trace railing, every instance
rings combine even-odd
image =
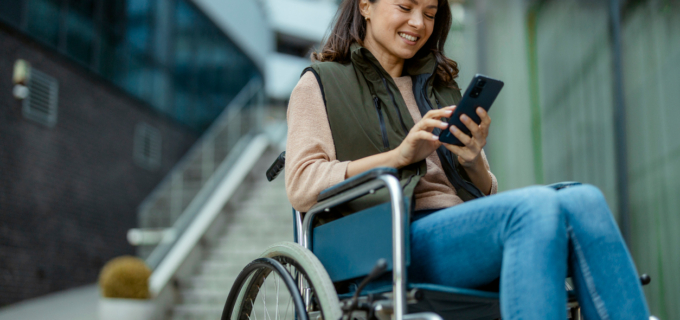
[[[235,161],[257,132],[261,131],[264,112],[263,97],[263,85],[260,79],[253,79],[243,88],[202,136],[138,208],[138,229],[131,229],[128,233],[128,240],[133,244],[138,246],[137,253],[151,268],[155,269],[196,216],[202,205],[224,176],[228,173],[231,163]]]

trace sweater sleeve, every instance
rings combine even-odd
[[[288,130],[286,148],[285,180],[287,196],[293,207],[301,212],[305,212],[313,206],[319,193],[325,189],[345,180],[347,168],[349,161],[341,162],[336,159],[335,148],[327,115],[320,88],[315,77],[310,71],[301,77],[291,95],[287,112]]]
[[[492,182],[490,191],[489,195],[497,194],[498,190],[498,184],[497,179],[494,174],[490,171],[490,167],[486,156],[484,150],[481,151],[481,152],[484,162],[486,169],[488,172],[491,178]]]

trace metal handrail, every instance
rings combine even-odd
[[[201,205],[218,183],[229,171],[229,166],[224,163],[236,161],[236,155],[247,146],[249,139],[262,130],[263,107],[263,82],[258,78],[252,78],[234,98],[205,132],[166,176],[138,207],[138,224],[140,228],[133,231],[137,232],[165,230],[159,243],[138,247],[138,255],[146,259],[149,266],[155,268],[191,222]]]

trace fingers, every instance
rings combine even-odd
[[[491,118],[489,117],[487,111],[480,107],[479,106],[476,110],[477,115],[480,117],[481,121],[479,127],[485,137],[488,136],[488,132],[491,122]]]
[[[460,116],[460,118],[461,122],[466,126],[474,137],[479,137],[480,135],[479,125],[472,120],[471,118],[464,114]]]
[[[440,138],[436,135],[434,135],[430,132],[426,131],[417,131],[419,132],[412,133],[413,138],[415,138],[417,140],[434,141],[438,141],[439,139]]]
[[[431,110],[427,112],[423,118],[424,119],[439,119],[443,117],[447,118],[451,116],[453,112],[453,109],[455,109],[455,106],[449,106],[451,107],[440,108],[442,109]]]
[[[450,151],[457,156],[463,156],[463,154],[466,154],[469,149],[459,146],[445,143],[442,144]]]
[[[449,129],[454,136],[461,142],[466,146],[468,146],[472,144],[473,143],[473,139],[469,136],[464,133],[458,128],[454,125],[451,125],[450,129]]]
[[[424,130],[430,132],[435,128],[445,129],[448,127],[448,123],[433,119],[421,119],[423,120],[419,121],[416,127],[419,130]]]

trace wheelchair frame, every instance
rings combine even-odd
[[[313,252],[313,221],[321,213],[330,212],[332,208],[375,192],[383,188],[387,188],[390,198],[392,226],[392,292],[384,295],[392,297],[385,300],[377,300],[370,306],[375,316],[382,320],[390,318],[394,320],[444,320],[441,316],[434,312],[423,312],[408,314],[407,300],[415,298],[408,298],[406,272],[406,253],[405,236],[408,232],[407,214],[400,182],[397,178],[397,170],[392,168],[376,168],[346,180],[341,183],[321,192],[318,198],[318,203],[309,210],[304,216],[302,212],[294,210],[295,242],[315,256]],[[304,287],[302,278],[295,275],[291,277],[298,277],[297,288],[297,294],[304,304],[304,311],[309,312],[311,301],[309,289]],[[278,158],[267,172],[267,177],[270,182],[283,170],[285,159],[285,151]],[[579,305],[574,296],[570,296],[567,302],[568,318],[581,320]],[[563,182],[547,186],[557,190],[581,184],[579,182]],[[237,284],[235,283],[227,300],[222,319],[227,319],[227,305],[233,305],[232,297]],[[643,285],[650,282],[649,276],[643,274],[641,278]],[[457,292],[453,294],[466,296],[468,294]],[[339,301],[342,307],[347,300]],[[353,298],[360,299],[357,292]],[[269,259],[271,263],[279,263],[274,260]],[[571,290],[567,282],[566,289]],[[247,276],[242,273],[239,278]],[[262,258],[253,262],[259,262]]]
[[[295,217],[298,235],[298,243],[307,249],[312,250],[311,244],[312,224],[314,218],[320,213],[329,212],[331,208],[368,194],[371,194],[384,187],[388,189],[392,208],[393,280],[393,310],[395,320],[412,319],[441,319],[437,314],[435,318],[430,314],[419,317],[417,313],[405,318],[407,310],[406,297],[406,282],[404,277],[405,265],[405,229],[404,216],[405,212],[401,186],[398,179],[393,175],[385,173],[354,188],[338,194],[317,204],[306,213],[304,219],[299,211],[295,210]]]

